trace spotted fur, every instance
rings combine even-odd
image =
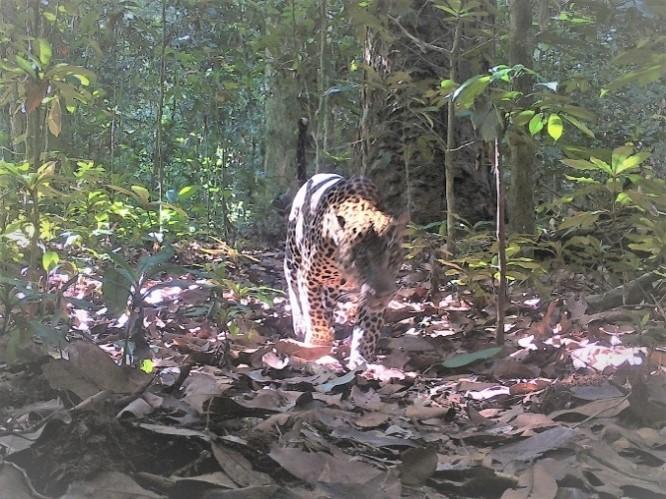
[[[354,368],[374,359],[377,343],[384,321],[384,310],[395,289],[396,275],[404,256],[400,245],[407,217],[393,218],[382,206],[375,186],[369,179],[362,177],[345,178],[331,174],[317,174],[305,183],[298,192],[293,202],[289,219],[284,266],[291,306],[295,333],[311,345],[330,345],[334,337],[333,323],[336,303],[342,294],[355,294],[358,298],[358,311],[352,338],[349,366]]]

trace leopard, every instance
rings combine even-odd
[[[334,322],[336,306],[342,297],[350,297],[356,301],[356,316],[351,336],[350,354],[346,364],[349,369],[357,369],[375,361],[378,341],[383,330],[385,309],[395,293],[397,276],[404,259],[403,241],[409,217],[405,211],[396,217],[387,211],[372,180],[363,176],[342,177],[336,174],[319,173],[313,176],[301,186],[293,200],[287,224],[284,267],[295,336],[309,346],[331,346],[335,338]]]

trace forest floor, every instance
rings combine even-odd
[[[366,372],[347,372],[337,357],[344,355],[351,326],[343,321],[351,303],[341,307],[337,349],[308,348],[290,338],[291,324],[285,296],[253,285],[283,290],[281,253],[273,250],[229,257],[192,246],[178,252],[181,263],[224,259],[229,280],[213,301],[210,283],[192,278],[190,287],[162,285],[149,295],[142,311],[144,331],[152,357],[151,373],[120,366],[125,318],[108,317],[98,281],[81,277],[66,295],[97,304],[91,310],[69,307],[70,327],[67,347],[18,366],[0,362],[0,499],[45,497],[90,498],[422,498],[666,498],[666,352],[647,343],[642,317],[651,316],[654,336],[665,318],[660,304],[615,307],[590,313],[580,276],[561,272],[556,296],[545,299],[523,292],[512,294],[506,318],[506,342],[502,348],[495,346],[495,314],[492,298],[481,304],[464,288],[432,293],[423,267],[404,269],[399,293],[389,308],[378,364]]]

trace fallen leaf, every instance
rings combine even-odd
[[[414,486],[419,485],[423,483],[434,474],[437,469],[438,461],[438,457],[436,451],[431,448],[416,447],[405,451],[401,455],[401,479],[404,484]]]
[[[67,346],[66,350],[69,360],[57,359],[52,359],[42,369],[51,387],[60,390],[70,390],[83,400],[103,390],[108,390],[114,393],[125,394],[136,392],[140,387],[150,382],[151,376],[131,368],[118,366],[105,351],[93,344],[81,341],[77,341]]]
[[[575,439],[576,431],[568,427],[562,426],[557,426],[537,434],[522,441],[509,444],[499,447],[490,452],[490,458],[501,462],[505,465],[512,461],[530,461],[540,456],[544,453],[551,450],[567,446]]]
[[[84,482],[77,481],[70,484],[65,495],[68,499],[88,499],[92,497],[96,499],[157,499],[165,497],[157,494],[142,487],[128,475],[118,472],[105,472],[97,475],[92,479]]]
[[[260,485],[272,485],[273,481],[270,476],[262,472],[254,470],[252,464],[240,452],[221,445],[214,441],[211,445],[214,456],[222,469],[235,483],[241,487],[255,486]]]

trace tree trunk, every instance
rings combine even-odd
[[[296,177],[297,127],[294,126],[300,117],[297,84],[294,73],[275,65],[271,54],[267,50],[267,62],[265,73],[267,93],[265,104],[266,119],[264,145],[265,149],[264,160],[264,170],[267,176],[273,180],[278,189],[284,190]]]
[[[521,129],[513,127],[507,131],[510,152],[511,174],[511,181],[509,209],[509,222],[511,233],[535,234],[535,200],[534,202],[536,148],[530,136]],[[510,61],[511,65],[521,64],[527,67],[531,67],[533,62],[529,45],[529,32],[532,22],[532,11],[531,0],[513,0],[511,7],[511,16]],[[516,79],[515,88],[526,95],[530,92],[532,85],[532,78],[526,74]],[[530,102],[529,97],[523,97],[520,102],[520,106],[527,106]]]
[[[359,125],[359,145],[356,155],[361,173],[370,176],[377,184],[389,208],[394,211],[409,210],[412,221],[423,224],[443,220],[446,205],[444,164],[448,138],[459,147],[450,147],[448,160],[451,164],[449,188],[457,194],[456,214],[472,222],[491,219],[494,212],[494,193],[489,180],[490,161],[483,163],[484,172],[477,170],[478,143],[475,139],[476,133],[468,123],[449,124],[446,106],[439,112],[430,111],[419,112],[428,89],[437,90],[442,76],[450,74],[450,52],[455,36],[455,23],[444,19],[445,14],[426,0],[413,0],[408,8],[402,3],[378,1],[366,10],[376,19],[364,33],[364,62],[366,66],[361,95],[361,117]],[[480,64],[468,57],[461,66],[459,77],[461,81],[480,70]],[[472,37],[464,34],[473,27],[464,22],[461,28],[460,56],[469,50]]]

